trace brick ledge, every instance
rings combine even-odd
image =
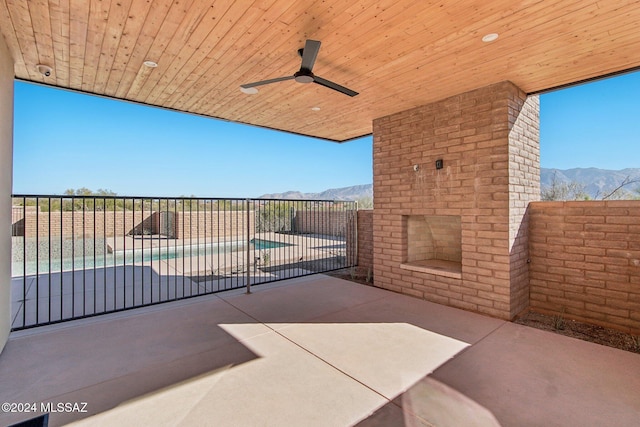
[[[432,259],[430,260],[422,260],[403,263],[400,266],[401,269],[425,273],[457,279],[461,279],[462,276],[461,271],[461,263],[458,262],[441,260]]]

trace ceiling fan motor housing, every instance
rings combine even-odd
[[[295,81],[299,83],[312,83],[314,80],[314,76],[312,72],[308,70],[302,69],[300,70],[294,74]]]

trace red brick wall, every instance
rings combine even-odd
[[[373,210],[369,209],[370,210],[358,210],[357,215],[357,239],[358,251],[357,264],[361,269],[365,270],[373,269]]]
[[[568,318],[618,329],[640,335],[640,201],[579,201],[575,202],[539,202],[530,204],[530,236],[529,241],[531,262],[529,266],[531,310],[555,315],[564,314]]]
[[[526,202],[537,197],[539,169],[538,151],[538,101],[536,97],[528,97],[510,82],[503,82],[410,110],[374,120],[373,126],[374,210],[373,217],[374,269],[375,285],[439,303],[510,319],[525,307],[528,290],[526,286],[527,227],[523,225]],[[399,266],[407,260],[407,229],[403,216],[411,215],[460,215],[462,252],[461,279],[403,269]],[[436,171],[434,162],[443,158],[444,168]]]

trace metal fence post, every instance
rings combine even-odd
[[[352,261],[353,265],[358,265],[359,244],[358,237],[358,209],[359,209],[357,200],[355,202],[355,211],[352,211],[352,215],[354,215],[353,229],[354,249],[354,257]]]
[[[250,257],[250,250],[251,252],[250,243],[250,213],[249,209],[250,205],[250,199],[246,199],[246,210],[247,224],[246,255],[246,293],[249,294],[251,293],[250,285],[251,286],[250,280],[251,276]]]

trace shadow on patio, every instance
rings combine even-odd
[[[640,414],[637,392],[640,386],[640,356],[548,333],[378,289],[320,275],[260,286],[249,296],[240,290],[14,333],[0,358],[0,399],[11,402],[86,402],[89,413],[51,413],[50,422],[54,426],[76,421],[78,425],[332,425],[390,426],[635,425]],[[32,414],[0,414],[2,425],[38,415]]]

